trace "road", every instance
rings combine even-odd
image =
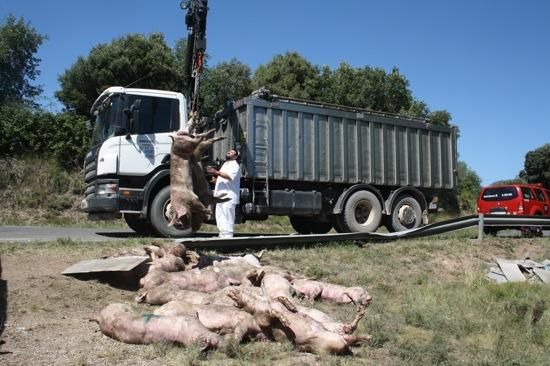
[[[127,229],[84,228],[43,227],[25,226],[0,226],[0,242],[20,242],[43,241],[54,241],[58,239],[68,239],[86,241],[99,241],[122,240],[139,237],[141,237],[131,230]]]

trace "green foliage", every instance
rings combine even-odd
[[[465,211],[474,212],[477,205],[477,200],[481,187],[481,179],[478,174],[474,171],[463,161],[458,161],[458,181],[457,190],[460,209]]]
[[[458,213],[464,211],[471,214],[475,212],[477,205],[477,198],[481,189],[481,179],[478,174],[474,171],[464,162],[459,160],[457,166],[458,182],[457,187],[454,192],[444,193],[439,197],[441,205],[448,211]]]
[[[223,62],[212,68],[204,70],[201,92],[203,96],[202,116],[211,116],[217,111],[221,109],[227,101],[233,101],[245,97],[251,93],[251,72],[249,67],[236,59],[233,59],[228,62]]]
[[[388,73],[383,68],[365,66],[361,68],[354,68],[345,62],[341,63],[337,69],[332,70],[327,66],[321,67],[313,65],[297,53],[287,53],[283,55],[278,55],[265,65],[259,66],[252,79],[252,85],[254,89],[264,86],[271,90],[274,94],[323,102],[393,113],[398,113],[414,117],[429,118],[433,124],[448,125],[452,118],[450,113],[444,110],[431,112],[425,102],[415,99],[409,88],[409,81],[395,67]]]
[[[525,179],[518,176],[513,179],[503,180],[502,180],[491,183],[490,185],[494,186],[495,185],[500,185],[519,184],[526,184],[527,182]]]
[[[40,46],[46,38],[25,22],[23,18],[16,19],[13,15],[9,15],[6,20],[5,24],[0,26],[0,104],[13,103],[23,103],[29,105],[35,105],[34,100],[42,91],[42,87],[30,84],[40,73],[37,68],[41,60],[35,56]]]
[[[26,108],[22,106],[12,105],[0,106],[0,155],[13,157],[31,155],[47,158],[53,158],[62,166],[66,168],[79,168],[89,145],[89,134],[85,127],[84,119],[72,113],[55,114],[48,112]]]
[[[451,119],[452,119],[451,115],[448,111],[444,110],[438,110],[436,111],[430,112],[427,116],[432,124],[444,126],[448,126]]]
[[[110,44],[100,44],[92,49],[87,57],[79,57],[75,63],[58,78],[62,89],[55,93],[57,98],[63,103],[68,110],[73,111],[81,115],[88,115],[89,109],[93,102],[105,88],[116,85],[125,86],[130,84],[134,87],[173,90],[179,90],[183,86],[182,69],[177,67],[182,64],[177,62],[176,56],[183,54],[181,42],[174,53],[166,43],[164,37],[161,33],[153,33],[147,37],[139,34],[133,34],[113,40]]]
[[[547,144],[527,153],[525,157],[524,169],[520,173],[520,177],[531,183],[542,183],[545,187],[550,189],[550,143]]]
[[[265,65],[260,65],[257,69],[252,80],[252,86],[254,90],[264,86],[268,88],[273,94],[304,99],[316,99],[318,95],[319,75],[319,69],[296,52],[289,52],[283,55],[278,55]]]

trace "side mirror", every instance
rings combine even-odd
[[[139,110],[141,106],[141,101],[142,100],[138,99],[134,101],[134,103],[128,109],[124,109],[124,112],[129,121],[127,131],[128,134],[132,132],[136,131],[137,127],[139,127]]]

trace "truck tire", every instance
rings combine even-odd
[[[183,230],[177,228],[173,226],[167,226],[171,220],[171,213],[168,209],[170,202],[170,187],[168,186],[160,190],[153,199],[150,209],[150,221],[153,227],[158,234],[164,237],[176,238],[187,237],[193,234],[191,228]]]
[[[343,214],[343,219],[345,226],[352,232],[373,232],[377,230],[382,219],[382,206],[375,194],[365,190],[361,190],[352,194],[345,202]]]
[[[411,196],[405,195],[398,198],[396,202],[393,206],[389,220],[390,226],[389,231],[401,231],[416,228],[422,225],[422,210],[419,202]]]
[[[156,232],[150,222],[145,218],[140,217],[139,214],[123,213],[124,219],[130,229],[141,235],[146,236],[156,235]]]
[[[332,226],[331,222],[326,222],[315,220],[314,218],[297,216],[290,216],[289,218],[292,226],[297,233],[302,234],[326,234],[331,230]]]
[[[331,220],[332,225],[337,232],[340,233],[349,233],[350,229],[348,228],[344,222],[343,216],[343,212],[342,214],[338,214],[332,215]]]

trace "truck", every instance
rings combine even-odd
[[[230,148],[236,148],[241,154],[241,181],[240,204],[237,208],[237,223],[249,220],[265,220],[271,215],[288,216],[293,227],[299,234],[326,233],[333,228],[339,232],[373,232],[384,224],[391,232],[412,229],[427,223],[428,209],[441,192],[453,190],[457,182],[457,132],[455,127],[434,125],[427,120],[349,107],[276,96],[263,90],[237,101],[229,103],[226,108],[207,120],[204,129],[216,129],[215,135],[226,137],[212,146],[206,166],[222,159]],[[118,217],[122,214],[129,227],[141,234],[156,234],[167,237],[182,237],[192,235],[190,231],[167,226],[171,218],[170,205],[170,134],[189,127],[187,100],[180,92],[112,87],[104,91],[90,109],[95,117],[92,146],[85,158],[86,195],[81,208],[93,218]]]
[[[84,161],[86,189],[81,208],[92,218],[110,218],[123,216],[129,227],[140,234],[156,234],[167,237],[182,237],[192,235],[191,230],[168,225],[172,217],[170,202],[170,165],[171,133],[182,130],[193,133],[201,130],[214,129],[217,137],[226,137],[223,141],[214,145],[208,155],[211,164],[222,159],[230,148],[236,148],[242,155],[240,204],[237,209],[237,223],[249,220],[265,220],[271,215],[288,215],[293,228],[300,234],[322,234],[334,229],[340,232],[373,232],[383,225],[392,231],[411,229],[427,223],[427,214],[430,203],[435,202],[440,192],[454,189],[456,185],[456,147],[457,133],[454,127],[432,125],[426,120],[367,110],[271,95],[264,89],[248,97],[228,104],[224,110],[203,122],[200,113],[199,87],[206,47],[207,0],[187,0],[180,4],[187,12],[185,20],[189,32],[185,66],[185,98],[182,93],[158,90],[118,87],[109,87],[92,104],[91,113],[94,117],[92,145]]]

